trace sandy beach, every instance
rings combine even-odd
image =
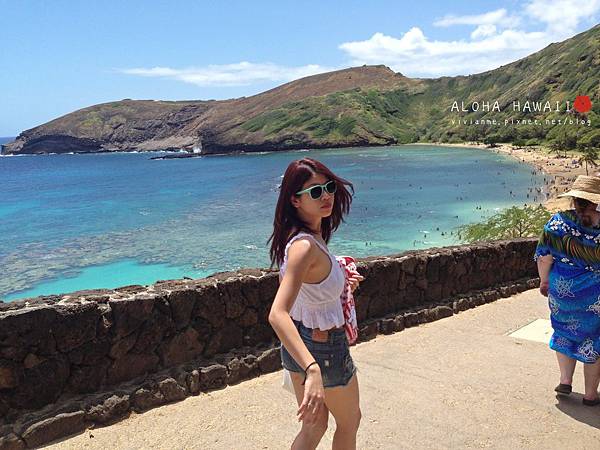
[[[528,164],[547,175],[543,190],[547,197],[543,204],[550,211],[554,212],[560,209],[567,209],[570,202],[568,198],[557,198],[558,195],[568,190],[572,183],[578,175],[586,175],[585,165],[577,163],[578,156],[570,154],[566,159],[549,153],[548,149],[540,146],[530,147],[519,147],[506,143],[498,144],[494,147],[490,147],[483,143],[471,142],[464,143],[418,143],[409,145],[422,145],[420,144],[476,148],[506,154],[518,160],[524,164]],[[593,175],[598,172],[597,168],[588,166],[588,175]]]

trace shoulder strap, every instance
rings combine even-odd
[[[284,259],[287,259],[287,256],[288,250],[292,243],[297,239],[301,237],[306,236],[312,237],[312,236],[305,232],[299,232],[291,238],[288,241],[285,248]]]
[[[289,247],[293,241],[300,237],[306,236],[310,238],[311,238],[311,240],[315,242],[328,254],[330,254],[330,253],[327,248],[324,247],[315,237],[310,234],[306,232],[301,231],[290,239],[286,245],[285,252],[285,259],[287,259],[287,254]]]

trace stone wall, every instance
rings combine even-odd
[[[280,369],[278,342],[267,320],[271,304],[278,287],[278,272],[264,269],[247,269],[222,273],[204,279],[162,281],[150,286],[130,286],[112,290],[83,291],[0,304],[0,448],[32,447],[81,430],[93,424],[106,424],[125,416],[132,410],[139,411]],[[380,333],[389,333],[430,321],[536,286],[537,271],[532,256],[537,242],[534,238],[475,245],[458,246],[359,259],[358,268],[365,279],[355,293],[362,341]]]

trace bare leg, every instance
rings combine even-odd
[[[321,408],[319,419],[313,424],[306,424],[303,420],[302,427],[292,444],[291,449],[294,450],[314,450],[317,446],[325,433],[327,429],[328,424],[329,410],[325,405]],[[302,402],[304,395],[304,387],[302,383],[304,379],[304,374],[299,374],[294,372],[290,372],[291,377],[298,405],[299,407]]]
[[[336,421],[336,429],[333,440],[332,446],[332,450],[347,450],[356,449],[356,437],[361,418],[361,413],[359,405],[359,390],[357,378],[355,374],[347,385],[343,386],[325,389],[325,403],[333,415]]]
[[[594,400],[598,398],[598,389],[600,381],[600,360],[599,360],[592,364],[584,364],[584,375],[585,391],[584,398],[588,400]]]
[[[572,381],[575,368],[576,364],[576,360],[564,354],[557,351],[556,353],[559,366],[560,370],[560,383],[565,384],[572,385]]]

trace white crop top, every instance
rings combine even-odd
[[[279,272],[279,281],[281,282],[287,263],[288,251],[292,242],[301,237],[307,236],[329,255],[331,262],[331,269],[329,275],[319,283],[302,283],[295,301],[290,311],[290,316],[294,319],[302,322],[307,328],[317,328],[324,330],[342,326],[345,322],[340,298],[345,284],[345,274],[334,256],[330,253],[326,247],[310,234],[305,232],[300,232],[289,240],[285,249],[284,259]]]

